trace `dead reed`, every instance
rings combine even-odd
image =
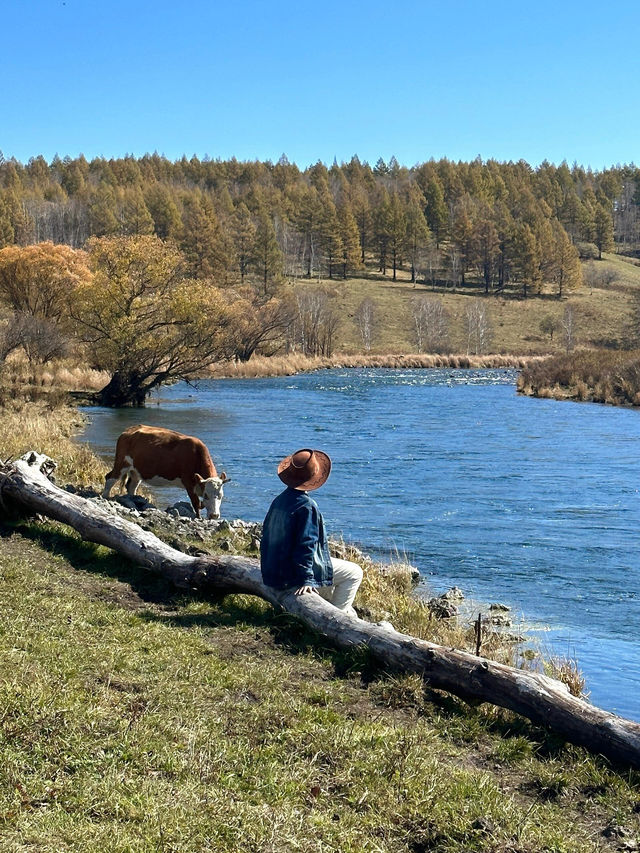
[[[212,365],[209,374],[214,377],[245,378],[255,378],[265,376],[293,375],[298,373],[324,369],[358,368],[413,369],[448,368],[457,369],[523,368],[527,364],[541,359],[541,356],[524,356],[497,354],[489,355],[445,354],[362,354],[356,355],[339,353],[329,357],[313,357],[297,354],[268,357],[255,356],[247,362],[231,362]]]

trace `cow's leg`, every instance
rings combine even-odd
[[[115,469],[107,473],[105,480],[105,484],[102,495],[103,498],[107,499],[110,497],[110,493],[113,487],[121,478],[121,474],[116,472]]]
[[[134,467],[129,472],[129,474],[126,486],[126,490],[128,495],[132,496],[136,494],[138,486],[141,484],[142,478],[139,473]]]
[[[200,518],[200,508],[201,504],[200,499],[191,488],[187,488],[185,487],[191,501],[195,514],[196,518]]]

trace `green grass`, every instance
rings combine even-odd
[[[602,833],[612,822],[639,833],[640,775],[620,772],[508,714],[486,706],[473,709],[447,696],[428,692],[416,677],[390,678],[369,669],[366,657],[338,655],[296,622],[255,599],[236,595],[215,603],[172,595],[165,585],[102,548],[87,545],[58,525],[23,524],[1,530],[0,604],[4,617],[0,631],[0,851],[9,851],[295,851],[595,851],[611,847]]]

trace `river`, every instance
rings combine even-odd
[[[402,555],[419,568],[435,595],[456,584],[469,598],[505,603],[529,625],[546,653],[577,659],[594,704],[640,721],[640,595],[638,591],[640,543],[640,412],[628,409],[520,397],[515,391],[515,370],[430,370],[334,369],[291,377],[204,381],[195,389],[183,384],[161,389],[145,410],[86,409],[90,420],[84,438],[111,464],[116,438],[126,426],[143,421],[199,436],[209,447],[219,471],[224,469],[233,481],[225,488],[224,517],[261,520],[281,485],[275,473],[278,460],[304,445],[326,450],[333,459],[332,475],[316,496],[332,536],[341,535],[383,560]],[[168,489],[159,495],[159,504],[186,497],[184,492]]]

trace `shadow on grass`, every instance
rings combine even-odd
[[[194,627],[203,628],[263,629],[269,632],[275,645],[294,655],[309,655],[331,666],[336,677],[357,677],[363,686],[397,677],[397,673],[389,673],[375,661],[367,646],[351,649],[338,649],[323,636],[292,615],[280,610],[253,596],[233,594],[212,598],[177,590],[168,580],[101,546],[86,542],[75,535],[65,533],[53,523],[19,521],[14,523],[0,522],[0,541],[16,534],[39,546],[49,553],[63,557],[72,568],[89,576],[111,579],[129,587],[140,619],[186,630]],[[458,722],[461,739],[473,739],[481,731],[507,738],[527,737],[538,757],[557,757],[564,750],[564,742],[551,732],[509,712],[485,713],[481,708],[447,693],[432,689],[426,684],[424,692],[425,703],[416,713]],[[195,612],[185,609],[198,600],[209,605],[206,612]],[[393,710],[407,709],[400,703],[382,703]],[[103,583],[96,583],[97,598],[102,598]],[[122,603],[132,609],[130,601]]]

